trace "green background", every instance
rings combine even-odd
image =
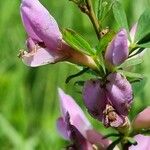
[[[40,150],[59,150],[68,144],[58,135],[56,128],[56,121],[59,116],[59,106],[57,92],[57,88],[60,87],[75,98],[82,108],[86,111],[83,105],[82,99],[78,87],[74,87],[72,82],[67,85],[64,82],[67,75],[74,73],[77,71],[72,65],[65,63],[61,63],[54,65],[48,65],[37,68],[30,68],[24,65],[21,60],[16,57],[20,49],[25,49],[26,34],[21,21],[19,10],[20,0],[1,0],[0,3],[0,150],[31,150],[35,149]],[[75,5],[67,0],[41,0],[42,4],[47,8],[57,21],[60,27],[68,27],[74,29],[85,37],[94,46],[96,43],[96,37],[90,22],[86,16],[82,14]],[[144,73],[145,79],[139,84],[133,84],[135,95],[134,103],[130,115],[132,119],[135,114],[141,110],[146,106],[150,104],[150,87],[149,89],[150,81],[150,54],[148,50],[144,57],[142,65],[140,65],[134,70]],[[147,6],[150,6],[150,2],[147,0],[124,0],[123,3],[128,16],[129,26],[133,25]],[[101,123],[92,119],[87,113],[87,117],[91,120],[95,128],[105,134],[110,130],[103,129]],[[109,18],[107,21],[109,21],[107,25],[112,25],[114,20]]]

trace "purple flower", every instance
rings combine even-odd
[[[119,113],[119,114],[126,115],[128,114],[130,106],[132,102],[133,96],[132,87],[131,85],[125,77],[118,73],[112,73],[108,75],[107,78],[108,83],[106,84],[106,88],[108,92],[107,91],[108,96],[112,103]]]
[[[150,136],[146,136],[139,134],[135,136],[135,140],[137,141],[137,145],[136,146],[132,145],[133,146],[129,147],[129,150],[150,150]]]
[[[83,96],[84,102],[90,114],[95,118],[103,122],[105,126],[119,127],[125,125],[123,124],[127,122],[126,117],[128,113],[133,97],[132,94],[132,88],[130,84],[125,77],[124,77],[118,73],[112,73],[107,76],[107,80],[106,83],[105,83],[100,80],[90,80],[85,83],[83,90]]]
[[[57,23],[54,18],[50,15],[46,8],[38,1],[40,0],[22,0],[21,7],[21,14],[22,20],[28,36],[27,43],[28,52],[24,51],[26,52],[21,53],[21,57],[24,63],[29,66],[34,67],[35,67],[51,63],[55,63],[59,61],[62,61],[66,60],[75,63],[87,66],[92,68],[96,68],[96,64],[95,63],[91,57],[83,54],[73,49],[63,41],[61,32],[60,31]]]
[[[107,63],[113,66],[117,66],[121,64],[127,59],[129,54],[128,43],[128,38],[127,33],[125,29],[122,29],[122,31],[121,29],[109,44],[106,50],[105,55],[105,59]]]
[[[62,136],[64,139],[72,141],[73,143],[72,147],[69,148],[75,150],[93,150],[93,146],[95,146],[99,149],[104,150],[107,148],[110,143],[111,142],[107,139],[104,139],[102,138],[103,136],[94,130],[91,125],[87,118],[85,116],[83,112],[80,107],[76,104],[72,97],[69,97],[71,96],[65,94],[61,89],[59,89],[60,105],[62,116],[58,119],[57,123],[57,127],[59,132]]]
[[[150,127],[150,115],[149,117],[150,113],[150,107],[148,107],[145,109],[136,116],[132,123],[132,126],[134,130],[147,129],[149,129]]]

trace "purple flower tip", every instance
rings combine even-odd
[[[92,128],[90,123],[79,106],[76,103],[71,96],[70,96],[66,94],[60,89],[59,90],[60,106],[61,107],[62,117],[65,118],[67,113],[69,114],[70,118],[70,123],[76,127],[82,134],[85,138],[86,136],[86,132],[87,130]]]
[[[124,62],[128,57],[129,53],[128,44],[128,40],[127,31],[124,29],[122,29],[122,31],[121,29],[109,44],[106,50],[105,55],[105,59],[107,63],[113,65],[113,66],[117,66]]]

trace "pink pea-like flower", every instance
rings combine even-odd
[[[57,23],[55,19],[51,16],[47,9],[38,1],[40,0],[22,0],[22,2],[20,8],[21,12],[21,16],[25,29],[27,33],[28,37],[26,44],[27,44],[28,51],[22,52],[20,56],[25,64],[32,67],[35,67],[51,63],[55,63],[61,61],[67,61],[78,64],[87,66],[91,68],[96,68],[96,64],[95,63],[91,57],[83,54],[71,48],[63,39]]]
[[[104,137],[93,129],[90,123],[79,106],[76,103],[71,96],[70,96],[66,94],[60,89],[59,88],[60,107],[62,116],[57,120],[57,127],[59,132],[62,136],[64,139],[69,140],[73,142],[73,144],[71,148],[74,150],[93,150],[93,146],[95,146],[99,149],[102,150],[106,150],[106,149],[109,145],[112,142],[107,139],[103,139],[102,137]]]

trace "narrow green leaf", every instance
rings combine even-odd
[[[148,9],[150,8],[146,9],[139,19],[138,22],[137,30],[136,33],[135,38],[135,42],[139,41],[149,34],[150,32],[150,9]]]
[[[106,135],[102,138],[105,139],[111,137],[119,137],[121,135],[117,133],[111,133]]]
[[[85,73],[90,69],[88,68],[82,68],[84,69],[75,74],[71,75],[68,77],[67,78],[65,82],[65,83],[69,83],[70,81],[71,80],[76,77],[80,76]]]
[[[63,34],[63,37],[66,42],[72,47],[78,51],[79,51],[88,55],[92,55],[94,54],[94,50],[86,40],[81,36],[74,31],[70,29],[64,29],[62,30]]]
[[[121,73],[127,77],[137,79],[141,79],[139,80],[143,79],[143,75],[142,75],[138,73],[134,73],[122,70],[118,70],[119,73]]]
[[[141,132],[140,130],[138,134],[142,134],[146,136],[150,136],[150,129],[142,129]]]
[[[117,68],[126,68],[140,64],[144,61],[143,60],[142,58],[135,58],[127,60],[122,64]]]
[[[137,45],[142,48],[150,48],[150,42],[142,44]]]
[[[8,121],[1,113],[0,116],[0,127],[2,131],[3,134],[12,142],[13,146],[17,147],[23,143],[23,138],[22,137],[15,129]]]
[[[111,41],[115,35],[115,32],[113,31],[111,31],[109,32],[103,36],[99,42],[97,48],[96,46],[96,50],[97,54],[99,54],[106,49],[107,46],[110,41],[111,43]]]
[[[119,1],[115,1],[113,7],[113,11],[115,19],[117,22],[120,28],[125,28],[128,32],[129,30],[126,14],[125,11],[122,5]]]

